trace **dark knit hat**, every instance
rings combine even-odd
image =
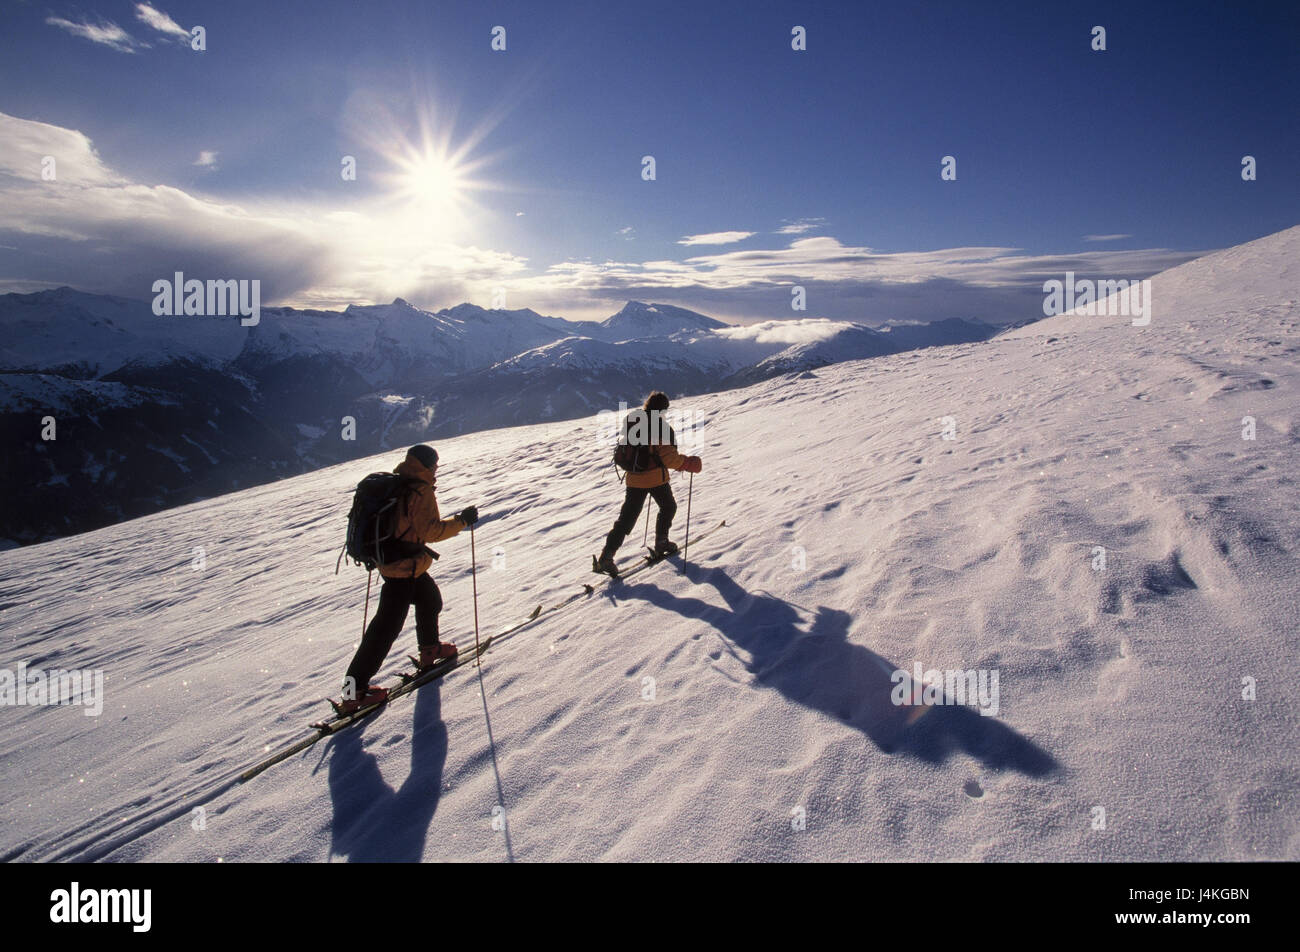
[[[666,394],[660,391],[654,391],[645,399],[644,408],[647,411],[657,411],[662,412],[668,409],[669,405],[669,400]]]
[[[428,469],[433,469],[438,461],[438,454],[432,447],[422,444],[412,446],[408,452],[408,458],[412,458]]]

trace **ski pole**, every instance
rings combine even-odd
[[[685,543],[683,549],[683,564],[685,564],[689,547],[689,530],[690,522],[691,504],[693,493],[693,471],[690,475],[688,486],[688,504]]]
[[[479,625],[477,605],[476,562],[474,528],[471,523],[470,527],[471,541],[471,564],[473,595],[476,653],[476,667],[481,666],[481,658],[479,644]]]
[[[643,533],[643,546],[648,545],[648,525],[650,513],[650,508],[648,504],[646,506],[646,511],[645,530]]]
[[[368,613],[368,604],[373,574],[373,569],[368,573],[367,580],[367,589],[365,601],[365,606],[363,610],[363,616],[362,637],[364,641],[364,638],[367,625]]]
[[[505,815],[505,799],[497,760],[497,756],[481,667],[481,650],[479,646],[479,626],[477,606],[476,563],[474,528],[472,523],[470,527],[471,541],[471,564],[474,606],[476,653],[476,670],[480,687],[480,696],[483,706],[490,750],[498,795],[498,803],[501,813],[508,862],[514,862],[508,825]]]

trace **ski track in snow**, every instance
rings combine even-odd
[[[1180,267],[1155,278],[1153,323],[1063,315],[981,343],[842,364],[674,404],[703,415],[685,448],[704,457],[690,517],[694,531],[729,520],[682,568],[665,563],[525,630],[485,656],[483,671],[515,860],[1113,860],[1300,859],[1300,764],[1296,689],[1300,319],[1300,227]],[[354,483],[399,457],[392,452],[0,556],[0,666],[104,670],[106,709],[95,719],[74,708],[6,707],[0,715],[0,857],[10,860],[505,860],[505,838],[491,826],[498,795],[476,676],[469,666],[243,785],[236,773],[303,734],[337,688],[359,637],[365,578],[354,566],[332,574]],[[445,514],[478,504],[479,614],[485,635],[509,627],[579,586],[622,497],[593,420],[490,431],[440,442],[439,500]],[[913,725],[889,700],[889,670],[922,667],[999,670],[999,716],[937,706]],[[439,545],[444,637],[473,644],[468,532]],[[412,617],[381,674],[391,679],[414,644]],[[684,536],[687,481],[678,474],[676,538]],[[1258,679],[1258,700],[1241,700],[1242,677]],[[1255,441],[1241,439],[1246,415],[1258,421]],[[1106,547],[1106,569],[1093,570],[1094,546]],[[955,417],[956,439],[942,439],[945,416]],[[1106,829],[1091,828],[1096,806],[1106,809]],[[640,550],[635,531],[620,556]]]

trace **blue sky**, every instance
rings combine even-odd
[[[734,320],[820,316],[874,321],[962,316],[997,321],[1028,318],[1045,279],[1066,271],[1131,278],[1300,223],[1298,5],[1195,3],[451,3],[405,2],[74,4],[9,2],[0,19],[0,291],[62,285],[147,298],[152,280],[182,269],[197,277],[261,277],[264,300],[334,307],[404,297],[425,307],[484,303],[501,287],[507,304],[577,318],[606,316],[628,298],[676,303]],[[1242,182],[1239,163],[1247,153],[1258,160],[1258,181]],[[808,288],[807,312],[790,311],[791,285]],[[196,25],[206,30],[206,51],[194,52],[185,38]],[[940,181],[942,156],[956,157],[957,181]],[[40,180],[42,156],[56,156],[57,180]],[[1106,52],[1090,50],[1092,26],[1106,27]],[[807,28],[807,51],[791,50],[792,26]],[[357,158],[356,181],[341,179],[341,156]],[[642,180],[641,156],[655,156],[657,180]],[[489,48],[495,25],[506,27],[506,51]]]

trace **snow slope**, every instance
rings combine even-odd
[[[797,339],[784,349],[739,372],[735,383],[754,383],[778,374],[814,369],[836,362],[870,358],[893,352],[897,349],[889,337],[875,330],[859,324],[821,320],[802,320],[793,322],[767,322],[756,326],[760,328],[772,327],[778,340],[785,329],[778,325],[785,323],[799,329],[794,335]],[[769,334],[760,332],[755,340],[763,340]]]
[[[706,465],[694,482],[692,533],[725,517],[733,524],[693,551],[684,570],[666,563],[528,629],[488,653],[482,670],[509,833],[492,829],[498,790],[476,675],[469,668],[241,786],[232,776],[320,715],[357,642],[364,586],[359,570],[332,575],[351,483],[394,457],[361,460],[60,541],[0,553],[0,663],[104,669],[108,702],[98,719],[71,708],[0,708],[0,858],[135,860],[997,860],[1300,859],[1300,737],[1296,686],[1300,323],[1294,274],[1299,228],[1157,275],[1155,319],[1146,327],[1062,315],[990,341],[841,364],[678,403],[699,425],[678,430]],[[446,512],[473,502],[487,515],[476,532],[480,621],[498,631],[590,580],[584,564],[614,517],[620,493],[594,420],[477,433],[441,442],[440,498]],[[946,705],[914,721],[890,700],[892,668],[996,669],[1000,673],[998,716]],[[468,536],[440,544],[445,635],[472,643]],[[686,482],[677,476],[678,529],[684,535]],[[1256,699],[1243,700],[1243,677],[1256,679]]]

